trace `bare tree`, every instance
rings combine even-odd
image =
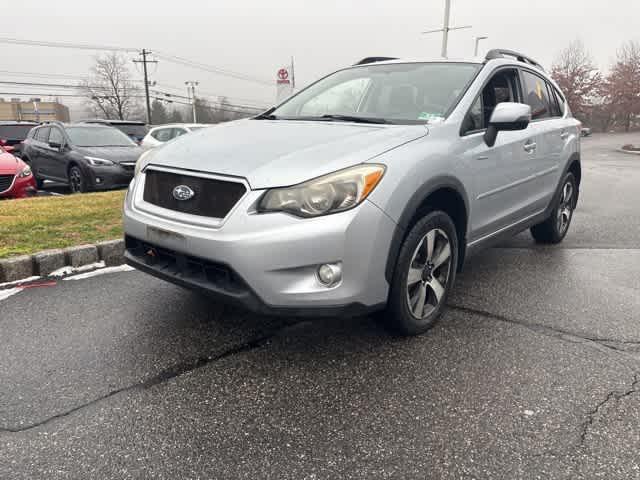
[[[610,73],[607,77],[605,87],[606,95],[610,102],[615,113],[616,122],[624,126],[625,131],[629,131],[640,113],[640,43],[633,41],[629,41],[618,50],[616,62],[612,68]]]
[[[584,121],[590,118],[593,104],[599,96],[600,89],[602,82],[602,77],[581,40],[575,40],[557,56],[552,66],[551,76],[557,82],[567,99],[570,109],[576,117]]]
[[[154,125],[160,125],[168,123],[169,115],[166,108],[164,104],[161,100],[154,99],[151,105],[151,123]]]
[[[89,80],[82,83],[80,87],[85,92],[88,99],[88,106],[96,113],[108,119],[126,119],[135,113],[138,108],[135,88],[131,80],[131,75],[127,65],[127,61],[125,57],[116,53],[111,53],[106,55],[96,57],[95,64],[91,69],[92,76]]]

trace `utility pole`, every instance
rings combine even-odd
[[[427,34],[431,33],[442,32],[443,35],[442,40],[442,44],[441,55],[443,58],[447,58],[448,42],[449,31],[454,30],[465,29],[473,27],[468,25],[457,27],[450,27],[450,14],[451,0],[445,0],[445,6],[443,26],[442,28],[421,32],[423,34]]]
[[[196,103],[195,88],[200,83],[196,81],[186,81],[184,85],[187,85],[188,96],[191,101],[192,107],[193,123],[197,123]]]
[[[143,65],[145,92],[146,103],[147,121],[148,124],[151,124],[151,108],[149,92],[149,85],[147,63],[159,63],[155,60],[147,60],[147,56],[151,54],[151,52],[143,48],[140,54],[142,56],[142,60],[133,60],[134,63],[142,63]]]
[[[481,40],[488,39],[488,36],[480,36],[475,38],[475,39],[474,58],[478,56],[479,43]]]

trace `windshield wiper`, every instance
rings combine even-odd
[[[347,115],[333,114],[325,114],[318,118],[325,119],[343,121],[348,122],[363,123],[382,124],[386,124],[390,123],[388,120],[381,118],[363,117]]]
[[[264,112],[254,117],[252,118],[260,120],[263,119],[271,120],[275,120],[279,118],[274,115],[272,115],[272,112],[275,111],[276,107],[272,107],[270,108]]]

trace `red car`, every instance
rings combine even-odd
[[[30,167],[20,159],[9,153],[0,145],[0,198],[21,198],[36,194],[36,183]]]

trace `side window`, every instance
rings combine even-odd
[[[61,145],[64,143],[64,138],[60,129],[56,128],[52,128],[49,137],[48,142],[51,143],[57,143]]]
[[[566,110],[565,100],[561,93],[560,92],[554,88],[553,90],[560,109],[560,115],[562,116],[565,114]]]
[[[518,77],[517,69],[504,69],[498,71],[487,83],[470,109],[463,123],[462,132],[463,135],[476,130],[482,130],[488,125],[492,114],[497,104],[507,102],[519,102]]]
[[[548,118],[551,116],[551,110],[548,92],[546,86],[546,81],[537,75],[525,70],[522,70],[522,75],[524,82],[523,88],[524,92],[524,102],[531,107],[532,115],[532,120]]]
[[[547,88],[548,96],[550,104],[550,111],[552,117],[561,117],[562,115],[559,104],[552,85],[547,82]]]
[[[36,135],[36,139],[40,142],[47,143],[48,141],[49,134],[50,130],[50,127],[42,127],[37,131]]]
[[[173,134],[172,133],[172,138],[175,138],[185,134],[185,133],[189,133],[184,129],[180,128],[175,128]]]
[[[165,128],[155,131],[152,135],[152,136],[161,142],[165,142],[169,141],[172,137],[172,133],[173,129],[171,128]]]
[[[474,103],[470,109],[464,121],[462,129],[463,133],[469,133],[475,131],[481,130],[485,128],[484,119],[482,100],[482,95],[479,95]]]

